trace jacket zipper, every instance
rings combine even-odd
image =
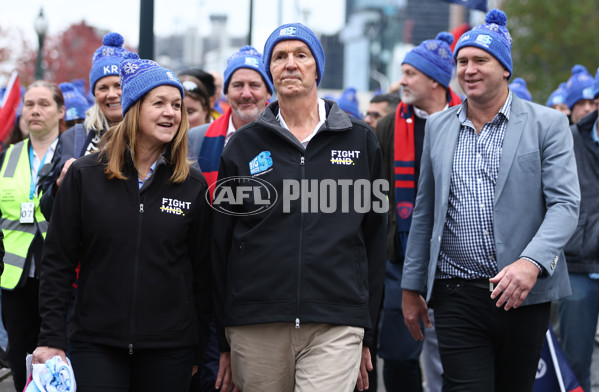
[[[136,252],[134,260],[134,276],[132,298],[131,307],[130,328],[130,332],[131,340],[134,341],[135,331],[136,299],[138,284],[139,256],[141,244],[142,218],[144,211],[144,205],[140,195],[139,213],[138,216],[138,229],[136,243]],[[130,343],[128,347],[129,349],[129,354],[132,355],[133,353],[133,343]]]
[[[300,221],[299,244],[298,262],[297,295],[297,316],[295,320],[295,328],[300,328],[301,292],[301,275],[302,271],[303,249],[303,241],[304,219],[304,214],[300,211]],[[300,158],[301,180],[305,179],[305,157],[303,154]]]

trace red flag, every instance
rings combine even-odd
[[[15,123],[17,109],[19,105],[21,97],[20,94],[20,84],[18,74],[15,70],[11,76],[3,97],[0,103],[0,142],[3,142],[9,135]]]

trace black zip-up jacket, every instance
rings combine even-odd
[[[136,348],[172,348],[198,345],[198,355],[205,346],[211,309],[210,285],[211,275],[209,252],[211,209],[205,199],[207,184],[202,174],[193,167],[186,181],[178,184],[169,183],[173,168],[164,161],[168,152],[159,158],[154,173],[139,190],[136,170],[129,156],[124,172],[128,180],[108,179],[104,173],[105,162],[99,162],[98,154],[92,154],[76,160],[69,169],[57,194],[42,257],[40,284],[40,309],[42,324],[38,345],[67,349],[66,318],[76,266],[80,262],[79,281],[74,309],[68,327],[70,340],[127,348],[130,352]]]
[[[256,121],[236,131],[223,151],[219,171],[219,184],[230,185],[233,193],[223,193],[223,187],[217,186],[214,195],[214,208],[231,211],[238,216],[216,211],[213,220],[213,266],[217,288],[216,320],[224,327],[279,322],[292,322],[301,328],[301,323],[324,323],[362,327],[366,330],[364,343],[371,346],[372,332],[380,305],[384,280],[388,185],[384,177],[381,151],[373,131],[362,121],[351,119],[332,101],[326,101],[327,119],[305,149],[289,131],[281,127],[276,117],[279,111],[278,102],[271,103]],[[315,211],[302,213],[298,187],[296,200],[286,194],[291,190],[283,181],[317,180],[320,187],[314,194],[321,195],[322,185],[330,191],[340,178],[350,183],[359,179],[386,184],[386,189],[378,195],[370,195],[379,208],[377,212],[371,208],[366,212],[354,212],[354,185],[348,185],[349,192],[342,192],[341,186],[336,186],[337,209],[329,210],[332,204],[324,205],[326,212],[321,209],[318,202],[306,205]],[[243,204],[226,196],[238,194],[238,185],[255,185],[260,188],[258,181],[267,182],[276,190],[277,200],[271,207],[256,214],[245,214],[259,207],[268,196],[246,191]],[[227,179],[236,176],[252,176],[253,180],[235,182]],[[219,347],[224,351],[229,348],[220,335]],[[347,212],[342,211],[343,197],[346,197]],[[261,168],[256,168],[256,157],[262,160]],[[270,188],[272,202],[275,192]]]
[[[599,273],[599,147],[592,137],[593,127],[598,117],[598,113],[596,109],[571,127],[573,134],[574,148],[581,193],[581,201],[578,226],[564,250],[569,272],[578,273]]]

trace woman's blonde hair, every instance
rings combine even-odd
[[[137,101],[127,110],[122,121],[109,129],[103,137],[101,143],[101,150],[99,156],[107,158],[107,162],[104,172],[109,179],[127,179],[123,171],[126,160],[127,149],[129,150],[134,163],[139,172],[139,169],[136,164],[136,140],[139,132],[140,114],[140,108],[142,103],[147,96],[147,92],[142,98]],[[173,173],[169,181],[172,183],[181,183],[188,177],[190,163],[187,158],[188,150],[187,134],[189,127],[186,110],[183,102],[181,99],[181,121],[176,134],[171,142],[167,144],[167,148],[170,152],[165,158],[167,162],[173,169]]]
[[[108,119],[102,111],[97,101],[98,100],[94,100],[94,104],[87,110],[83,125],[86,131],[86,134],[93,130],[98,133],[109,128],[110,126]]]

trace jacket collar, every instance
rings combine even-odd
[[[265,127],[277,133],[303,151],[306,149],[303,146],[290,131],[280,126],[277,116],[279,112],[279,104],[277,100],[268,105],[255,122],[255,123]],[[340,109],[335,101],[325,100],[326,119],[324,123],[321,127],[318,132],[327,131],[341,132],[351,129],[352,123],[347,114]]]
[[[352,123],[347,114],[341,110],[335,101],[323,99],[325,103],[326,114],[326,118],[321,130],[340,131],[346,131],[352,127]],[[276,124],[278,125],[278,121],[276,117],[279,112],[279,105],[278,100],[268,105],[267,107],[259,117],[257,121],[271,125]]]

